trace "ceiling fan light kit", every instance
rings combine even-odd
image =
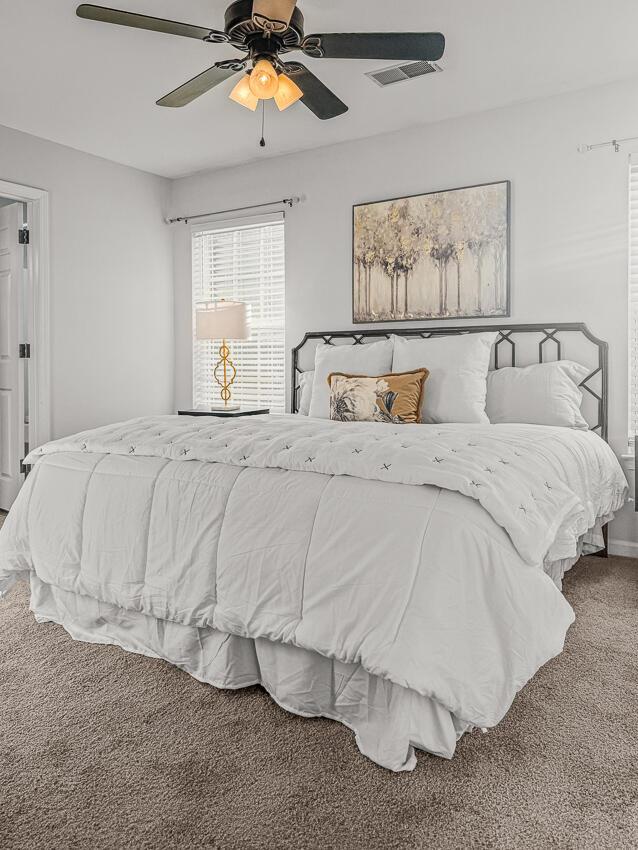
[[[279,109],[283,110],[299,101],[322,120],[332,119],[348,111],[348,107],[306,66],[296,61],[286,62],[281,57],[293,51],[299,51],[314,59],[344,59],[425,61],[435,62],[442,57],[445,47],[445,37],[440,33],[337,33],[305,35],[303,15],[293,0],[235,0],[226,10],[223,31],[90,4],[81,4],[75,11],[80,18],[181,36],[216,44],[227,44],[242,52],[244,56],[220,61],[157,101],[162,107],[182,107],[239,73],[245,74],[229,95],[233,101],[253,111],[261,100],[274,98]]]
[[[255,94],[251,84],[251,75],[246,74],[234,88],[229,95],[230,99],[254,112],[258,105],[260,100],[271,99],[264,94],[263,89],[258,89],[259,95]],[[282,73],[277,76],[277,85],[273,97],[279,110],[283,111],[303,97],[303,91],[288,77]]]

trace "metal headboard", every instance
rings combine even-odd
[[[299,375],[314,368],[314,350],[318,344],[364,344],[393,336],[427,339],[431,337],[497,331],[498,335],[493,351],[491,368],[497,369],[506,366],[521,366],[561,359],[571,359],[581,363],[591,370],[580,385],[584,395],[583,414],[591,429],[597,431],[605,441],[608,435],[608,343],[593,335],[584,323],[558,323],[554,324],[526,324],[415,328],[411,329],[397,328],[354,330],[307,333],[300,344],[292,351],[291,412],[297,413],[300,398]]]

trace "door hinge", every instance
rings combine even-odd
[[[29,226],[25,225],[19,228],[18,235],[18,241],[20,245],[30,245],[30,232],[28,227]]]
[[[20,343],[19,346],[19,359],[29,359],[31,355],[31,349],[29,343]]]

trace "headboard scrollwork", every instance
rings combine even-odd
[[[584,323],[557,323],[553,324],[526,324],[415,328],[411,329],[397,328],[307,333],[301,343],[292,350],[291,412],[298,413],[300,396],[299,375],[314,368],[314,355],[317,345],[360,345],[388,338],[394,334],[401,337],[426,339],[431,337],[495,331],[498,335],[493,351],[491,368],[498,369],[507,366],[521,366],[563,359],[575,360],[591,369],[580,385],[583,392],[583,415],[592,429],[606,440],[608,433],[608,344],[594,336]]]

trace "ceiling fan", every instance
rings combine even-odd
[[[81,4],[77,9],[77,15],[82,18],[192,38],[215,44],[227,43],[247,55],[219,62],[158,100],[156,104],[166,107],[182,107],[236,74],[246,72],[230,94],[232,100],[254,111],[259,101],[274,98],[280,111],[299,100],[321,120],[334,118],[346,112],[349,108],[304,65],[298,62],[283,61],[282,56],[297,50],[312,58],[435,61],[442,57],[446,40],[441,33],[339,33],[305,35],[303,15],[296,5],[296,0],[236,0],[226,9],[224,31],[217,30],[89,4]]]

